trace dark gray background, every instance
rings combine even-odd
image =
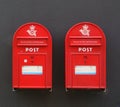
[[[64,107],[105,107],[120,107],[120,46],[120,5],[120,0],[0,0],[0,59],[0,107]],[[89,21],[95,23],[101,27],[106,34],[107,44],[107,85],[108,91],[105,95],[103,92],[85,91],[71,91],[66,93],[64,89],[64,41],[66,33],[71,26],[77,23],[83,21]],[[11,79],[12,69],[12,41],[13,35],[17,28],[21,25],[27,22],[31,22],[32,21],[40,23],[44,25],[48,28],[52,35],[53,41],[53,93],[50,94],[48,91],[30,90],[24,90],[13,92],[11,87],[12,85]]]

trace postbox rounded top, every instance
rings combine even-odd
[[[51,37],[50,33],[46,27],[41,24],[35,22],[32,22],[24,24],[18,28],[14,34],[14,36],[13,40],[16,38],[40,38],[44,37],[51,38]]]
[[[100,27],[95,24],[94,24],[90,22],[83,22],[76,24],[71,27],[67,33],[66,38],[66,39],[70,37],[71,36],[77,36],[75,37],[79,36],[77,37],[89,38],[96,37],[100,37],[105,39],[105,37],[104,33]]]

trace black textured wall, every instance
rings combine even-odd
[[[120,20],[120,0],[0,0],[0,107],[64,107],[120,107]],[[85,91],[71,91],[67,93],[65,92],[64,85],[64,44],[65,35],[69,28],[73,25],[77,23],[84,21],[89,21],[94,23],[98,25],[102,28],[106,35],[107,41],[107,85],[108,91],[105,95],[103,92]],[[12,69],[12,41],[13,35],[17,28],[21,25],[27,22],[32,22],[37,22],[42,24],[46,26],[52,34],[53,42],[53,92],[49,93],[48,91],[32,90],[24,90],[13,92],[11,87],[12,85],[11,79]]]

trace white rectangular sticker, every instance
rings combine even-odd
[[[22,75],[42,75],[43,73],[43,66],[22,66]]]
[[[96,75],[96,66],[77,66],[79,65],[75,66],[75,75]]]

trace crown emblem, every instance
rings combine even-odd
[[[87,25],[83,25],[81,29],[79,30],[82,34],[84,36],[89,36],[90,30],[88,28],[90,27]]]
[[[35,26],[31,25],[30,28],[32,30],[36,29],[35,28]]]
[[[36,34],[37,30],[35,30],[35,26],[33,25],[31,25],[27,31],[27,33],[31,36],[35,36],[36,38]]]

